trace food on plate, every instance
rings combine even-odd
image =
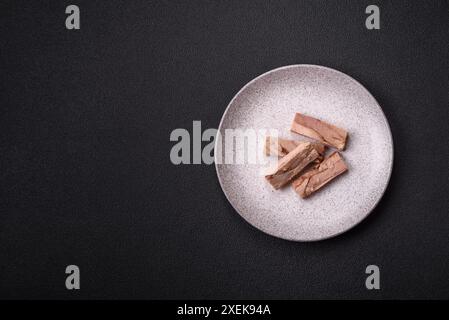
[[[348,170],[348,168],[343,158],[339,152],[335,151],[325,158],[326,146],[334,147],[340,151],[344,149],[348,134],[346,130],[340,128],[312,117],[306,116],[300,113],[296,113],[291,128],[292,131],[316,140],[316,142],[300,141],[269,136],[266,137],[264,149],[266,156],[277,156],[279,160],[276,166],[272,167],[265,175],[266,180],[272,185],[274,189],[279,189],[291,182],[293,188],[299,196],[305,199]]]
[[[342,157],[338,152],[334,152],[329,156],[325,158],[322,162],[311,167],[296,179],[292,182],[292,186],[296,192],[304,199],[320,189],[334,179],[340,175],[348,170],[348,169]]]
[[[300,144],[307,143],[306,141],[299,141],[280,138],[277,137],[267,136],[265,142],[265,154],[268,156],[272,155],[273,156],[283,157],[293,150],[296,147]],[[324,154],[326,147],[324,144],[318,142],[316,143],[312,143],[314,147],[320,155]]]
[[[300,113],[296,113],[293,121],[291,127],[291,131],[316,140],[325,144],[336,148],[339,150],[344,150],[348,134],[346,130],[337,127],[333,125],[312,117],[304,115]]]
[[[266,180],[276,189],[278,189],[282,187],[288,183],[294,178],[305,168],[312,162],[320,156],[312,143],[307,142],[305,143],[301,143],[285,156],[279,160],[278,164],[274,167],[270,169],[268,173],[265,176]]]

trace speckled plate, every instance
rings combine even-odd
[[[358,82],[344,73],[325,67],[313,65],[293,65],[272,70],[256,78],[243,87],[232,100],[225,111],[220,123],[219,130],[224,142],[226,138],[226,129],[277,129],[280,137],[302,140],[308,139],[289,131],[295,113],[300,112],[327,121],[348,131],[349,135],[346,149],[342,154],[350,170],[336,179],[308,199],[301,199],[290,186],[280,190],[274,190],[265,180],[261,172],[261,164],[220,164],[216,155],[216,170],[220,184],[228,200],[238,213],[248,222],[265,233],[284,239],[296,241],[312,241],[326,239],[340,234],[352,228],[360,222],[373,210],[386,190],[392,170],[393,160],[393,144],[391,132],[386,118],[381,108],[373,96]]]

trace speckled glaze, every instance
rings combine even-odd
[[[226,140],[225,128],[273,128],[279,130],[280,137],[302,140],[308,139],[289,131],[295,112],[301,112],[323,120],[345,129],[350,133],[345,151],[341,153],[348,165],[349,171],[336,179],[308,199],[301,199],[290,186],[280,190],[273,190],[260,173],[261,165],[249,164],[240,165],[216,164],[217,175],[226,197],[238,213],[249,223],[268,234],[284,239],[296,241],[312,241],[325,239],[341,234],[361,222],[374,208],[381,198],[387,187],[393,166],[393,144],[391,132],[383,111],[372,95],[358,82],[344,73],[326,67],[311,65],[293,65],[272,70],[256,78],[243,87],[232,100],[225,111],[220,123],[219,131]]]

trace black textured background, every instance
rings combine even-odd
[[[0,298],[163,298],[289,299],[314,298],[449,298],[449,170],[448,166],[449,98],[449,1],[170,1],[1,1],[0,6]],[[299,63],[320,64],[346,72],[366,86],[381,104],[391,125],[395,144],[395,164],[391,183],[381,203],[363,224],[337,238],[315,243],[294,243],[270,237],[247,224],[233,210],[220,189],[213,166],[198,165],[173,166],[170,161],[170,132],[177,127],[191,129],[193,120],[201,120],[204,128],[217,127],[222,114],[233,95],[249,80],[275,67]],[[370,263],[381,267],[381,291],[366,291],[364,269]],[[371,3],[381,6],[381,30],[369,31],[365,28],[365,7]],[[65,290],[65,267],[73,263],[81,268],[81,291]],[[81,30],[65,30],[65,6],[76,3],[81,9]]]

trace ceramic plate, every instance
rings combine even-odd
[[[393,144],[391,132],[386,118],[381,108],[373,96],[358,82],[346,74],[326,67],[311,65],[292,65],[272,70],[256,78],[243,87],[230,102],[220,122],[219,131],[223,145],[232,131],[227,129],[255,130],[259,133],[264,130],[277,130],[279,137],[300,140],[308,139],[289,131],[295,113],[300,112],[323,120],[345,129],[349,132],[347,145],[342,154],[350,171],[336,179],[307,199],[301,199],[290,186],[275,191],[265,179],[260,170],[267,166],[263,161],[237,164],[225,161],[216,153],[215,158],[217,175],[221,186],[228,200],[235,209],[247,222],[266,233],[280,238],[297,241],[312,241],[325,239],[341,234],[358,224],[373,210],[385,191],[391,174],[393,161]],[[248,143],[245,147],[248,154],[259,153],[261,146]],[[239,152],[238,146],[232,146],[234,152]]]

